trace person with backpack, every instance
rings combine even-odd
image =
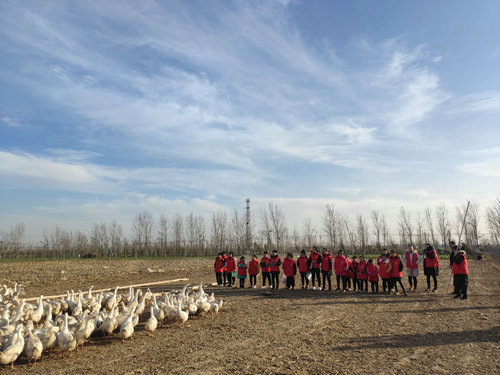
[[[307,276],[308,271],[309,273],[310,265],[310,261],[306,254],[306,252],[303,248],[300,254],[300,255],[297,259],[297,260],[296,264],[301,276],[301,285],[302,289],[308,289],[309,284],[309,280]]]
[[[437,277],[439,274],[439,261],[437,253],[433,246],[427,243],[425,249],[423,259],[424,257],[424,274],[426,275],[427,283],[427,292],[431,291],[430,280],[432,276],[433,282],[433,287],[432,292],[436,293],[438,284]]]

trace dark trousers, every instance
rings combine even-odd
[[[456,276],[458,275],[453,274],[453,278],[454,292],[452,293],[459,295],[460,293],[460,292]]]
[[[354,274],[352,282],[353,282],[353,291],[356,291],[357,287],[359,286],[357,276],[357,274]]]
[[[222,277],[223,273],[216,273],[218,272],[215,273],[216,277],[217,285],[219,286],[223,285],[223,281]]]
[[[360,280],[360,282],[363,286],[364,284],[364,288],[361,288],[361,290],[365,290],[363,291],[368,292],[368,280],[366,279],[364,280]],[[377,283],[377,291],[378,289],[378,281]]]
[[[397,284],[399,283],[399,286],[400,284],[402,290],[405,295],[407,294],[405,289],[404,286],[401,281],[401,277],[391,277],[391,279],[392,289],[393,287],[396,293],[398,292]]]
[[[245,278],[239,278],[240,284],[240,288],[244,288]]]
[[[430,289],[430,283],[431,277],[433,278],[434,290],[437,290],[437,284],[438,284],[437,280],[437,276],[434,274],[430,275],[426,275],[427,281],[427,288]]]
[[[224,270],[222,274],[223,280],[223,285],[226,286],[226,283],[229,283],[230,277],[228,280],[227,275],[227,274]]]
[[[331,290],[331,271],[322,271],[323,281],[323,286],[325,290],[326,288],[326,281],[328,281],[328,290]]]
[[[343,290],[347,290],[350,284],[350,278],[347,276],[342,276],[342,282]]]
[[[340,275],[336,275],[337,289],[337,290],[341,289],[341,284],[342,276]]]
[[[389,291],[391,287],[391,283],[389,278],[382,278],[383,286],[383,291],[384,293],[389,292]]]
[[[225,275],[225,279],[227,279],[227,282],[228,286],[234,286],[235,282],[235,277],[232,276],[232,273],[226,272]]]
[[[378,281],[373,281],[369,282],[371,283],[371,289],[372,293],[378,293],[379,291],[379,285]]]
[[[456,273],[455,278],[457,285],[458,293],[462,298],[466,298],[467,297],[468,279],[468,275],[464,274],[457,274]]]
[[[411,289],[412,285],[416,290],[417,286],[417,277],[412,276],[408,276],[408,279],[409,283]]]
[[[320,272],[319,268],[313,268],[311,269],[312,277],[312,285],[314,288],[315,284],[315,279],[317,279],[317,280],[318,287],[321,287]]]
[[[256,284],[256,279],[257,275],[251,275],[249,276],[250,282],[250,286],[255,286]]]
[[[274,289],[278,289],[279,285],[279,276],[280,272],[278,271],[272,271],[271,274],[272,288]]]
[[[307,272],[300,272],[301,278],[301,286],[304,287],[308,288],[309,282],[308,278],[307,277]]]
[[[295,287],[295,277],[293,276],[287,276],[286,283],[286,289],[292,288],[293,290]]]
[[[266,280],[268,281],[268,285],[271,286],[271,276],[270,272],[262,272],[263,286],[266,286]]]

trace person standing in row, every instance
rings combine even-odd
[[[220,287],[224,286],[223,281],[223,276],[225,264],[222,253],[218,253],[214,263],[214,269],[216,277],[217,286]]]
[[[237,274],[237,276],[240,282],[240,288],[244,288],[245,278],[246,280],[247,274],[247,270],[248,266],[246,262],[245,263],[245,258],[246,257],[242,256],[237,264],[238,269]]]
[[[433,246],[427,243],[425,249],[423,259],[424,257],[424,274],[426,275],[427,283],[427,287],[426,291],[430,292],[430,280],[432,276],[433,282],[434,288],[433,286],[432,292],[436,292],[438,283],[437,278],[439,274],[439,261],[437,253]]]
[[[271,287],[271,280],[270,267],[269,265],[270,259],[268,251],[264,251],[263,256],[260,261],[260,265],[262,273],[262,288],[266,288],[266,279],[268,282],[268,286]]]
[[[454,298],[467,299],[468,277],[468,265],[466,255],[464,250],[459,250],[455,255],[453,261],[452,272],[454,276],[458,292]]]
[[[395,250],[391,250],[390,255],[390,261],[392,265],[391,274],[391,281],[392,287],[394,290],[395,294],[398,294],[397,282],[400,285],[403,292],[406,297],[407,294],[405,288],[401,281],[402,276],[403,264],[400,257],[398,255]]]
[[[225,287],[228,283],[230,287],[229,281],[231,278],[228,279],[226,270],[227,260],[228,260],[227,253],[224,251],[221,253],[224,264],[224,267],[222,273],[223,280],[223,284]]]
[[[316,246],[314,246],[311,251],[310,254],[310,258],[312,278],[312,289],[314,290],[316,289],[315,285],[315,280],[317,280],[318,287],[316,288],[321,291],[320,269],[321,265],[321,256],[319,252],[318,251]]]
[[[352,280],[353,286],[353,292],[356,292],[357,288],[359,292],[359,281],[358,277],[359,271],[359,264],[358,260],[356,256],[353,256],[352,259],[349,269]]]
[[[419,272],[420,255],[417,252],[413,245],[409,244],[406,251],[403,256],[403,262],[405,263],[410,289],[410,291],[416,292],[417,286],[417,279]]]
[[[306,251],[303,249],[300,254],[300,255],[297,259],[297,267],[300,273],[301,277],[301,285],[302,289],[308,289],[309,284],[309,280],[307,276],[308,271],[309,273],[310,265],[310,261],[306,254]]]
[[[384,294],[389,293],[390,293],[391,285],[391,278],[392,264],[389,259],[386,253],[382,253],[380,257],[381,257],[381,261],[379,263],[379,274],[382,279],[383,292]]]
[[[225,272],[227,281],[228,283],[228,287],[234,287],[236,277],[232,275],[234,274],[232,273],[236,273],[237,267],[237,262],[233,255],[233,252],[229,252],[229,256],[227,257],[226,264]]]
[[[358,276],[359,284],[359,288],[360,292],[368,292],[368,275],[366,270],[367,264],[363,255],[362,254],[359,258],[359,266],[358,264],[359,271]],[[377,276],[377,282],[378,280],[378,274]]]
[[[273,250],[270,259],[269,263],[271,274],[271,280],[272,288],[277,290],[279,287],[279,283],[280,267],[282,263],[280,258],[277,252],[277,250]]]
[[[379,272],[376,265],[373,263],[373,259],[369,259],[367,264],[366,267],[366,273],[368,278],[368,282],[369,280],[371,284],[371,289],[372,293],[378,293],[379,291],[379,283],[378,285],[379,277]],[[366,287],[365,291],[368,292],[368,290]]]
[[[327,249],[323,247],[323,253],[321,259],[321,270],[323,278],[323,287],[325,291],[326,289],[326,281],[328,281],[328,290],[331,291],[331,278],[333,265],[333,261],[331,253],[329,253]]]
[[[297,272],[297,267],[293,258],[293,257],[292,253],[287,253],[286,257],[283,261],[283,272],[286,277],[286,289],[295,289],[295,276]]]
[[[459,250],[458,247],[454,241],[450,241],[449,243],[450,253],[450,268],[451,270],[454,264],[454,260]],[[456,280],[455,274],[453,274],[453,282],[454,290],[451,294],[458,295],[459,295],[459,291],[458,286]]]
[[[344,268],[346,261],[345,257],[342,250],[340,250],[336,256],[334,260],[334,269],[336,276],[337,286],[336,290],[340,290],[341,288],[341,280],[342,282],[342,289],[345,289],[344,279],[345,272]]]
[[[250,288],[256,288],[256,282],[257,276],[259,272],[259,264],[258,259],[256,255],[252,255],[252,260],[249,262],[248,271],[250,283]]]

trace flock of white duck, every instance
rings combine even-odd
[[[65,298],[49,299],[40,296],[36,304],[27,303],[25,299],[19,299],[19,290],[16,283],[13,289],[3,284],[0,290],[0,365],[13,364],[21,355],[34,364],[46,352],[50,353],[57,348],[63,355],[79,348],[93,335],[111,335],[117,332],[123,341],[131,338],[142,314],[149,309],[149,316],[143,328],[152,334],[159,325],[168,322],[184,323],[192,316],[199,314],[218,313],[223,304],[223,300],[215,300],[214,294],[208,295],[200,284],[196,291],[186,285],[182,290],[162,293],[157,296],[148,289],[145,293],[140,289],[129,288],[128,293],[118,293],[119,286],[112,292],[92,293],[92,286],[87,293],[68,291]]]

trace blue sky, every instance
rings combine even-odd
[[[431,2],[409,1],[211,1],[140,1],[26,2],[3,1],[0,10],[0,231],[22,221],[33,239],[57,224],[70,229],[88,229],[92,222],[118,220],[127,230],[134,215],[145,208],[158,215],[195,212],[207,217],[218,208],[241,209],[248,195],[257,207],[270,200],[283,207],[290,223],[299,226],[307,215],[316,223],[327,202],[352,215],[377,209],[394,219],[401,205],[415,211],[443,202],[451,207],[472,198],[487,206],[500,193],[500,25],[497,21],[500,5],[497,1],[449,1]]]

